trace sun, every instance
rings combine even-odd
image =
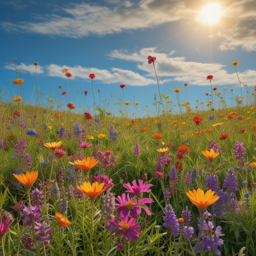
[[[201,15],[203,19],[204,22],[209,24],[212,25],[217,23],[222,15],[222,10],[221,6],[217,3],[208,3],[201,11]]]

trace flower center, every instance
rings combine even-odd
[[[131,201],[127,201],[126,206],[127,209],[133,209],[134,205],[135,204]]]
[[[125,223],[121,223],[122,228],[125,230],[129,229],[129,224]]]

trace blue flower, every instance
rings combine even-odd
[[[48,167],[49,165],[49,163],[47,162],[43,162],[41,163],[42,167]]]
[[[47,130],[48,126],[47,124],[44,124],[43,129],[46,130]]]
[[[189,140],[187,139],[186,138],[185,143],[189,143]]]
[[[249,199],[249,193],[245,193],[244,195],[245,199]]]
[[[14,160],[16,157],[14,154],[11,158]]]
[[[209,117],[210,121],[211,120],[215,119],[215,117],[216,116],[212,115],[210,116]]]
[[[3,142],[0,142],[0,148],[3,147]]]
[[[31,136],[35,136],[37,133],[34,129],[30,129],[26,131],[26,134]]]
[[[162,126],[162,124],[160,122],[158,125],[159,130]]]
[[[10,130],[13,128],[10,126],[8,126],[7,129]]]

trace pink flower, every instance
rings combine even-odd
[[[151,192],[151,190],[149,188],[153,186],[152,184],[143,184],[143,180],[138,180],[139,184],[139,187],[137,184],[135,179],[132,183],[134,185],[132,186],[129,184],[131,183],[123,184],[124,185],[122,186],[129,190],[125,191],[126,193],[130,193],[138,197],[142,194],[140,193],[147,192]]]
[[[163,178],[163,173],[161,172],[155,172],[155,179],[160,180]]]
[[[212,80],[213,79],[213,75],[209,75],[205,78],[208,80]]]
[[[79,146],[79,148],[84,148],[82,149],[87,148],[88,148],[92,146],[92,144],[86,143],[81,143]]]
[[[112,153],[112,151],[105,151],[105,156],[110,156]]]
[[[153,57],[149,55],[148,58],[148,64],[151,64],[153,62],[154,63],[156,59],[156,57]]]
[[[151,215],[151,213],[147,206],[144,205],[147,203],[152,203],[153,201],[153,200],[149,198],[145,198],[141,199],[137,204],[137,200],[132,200],[128,194],[126,195],[125,193],[121,195],[123,196],[119,196],[118,195],[117,200],[120,204],[116,204],[117,208],[118,207],[117,211],[120,215],[121,218],[123,218],[126,216],[130,216],[135,218],[135,217],[141,213],[141,208],[142,208],[146,211],[147,215]]]
[[[0,239],[2,239],[2,238],[6,232],[7,232],[9,227],[10,221],[9,219],[6,219],[5,223],[2,223],[2,217],[0,217]]]
[[[111,182],[114,180],[108,178],[108,176],[104,175],[100,175],[96,176],[91,176],[90,179],[92,183],[98,182],[100,185],[100,183],[104,183],[104,185],[103,189],[107,188],[111,188],[115,185]]]
[[[66,155],[66,152],[60,149],[56,149],[55,152],[55,156],[59,158],[61,158]]]
[[[96,77],[95,74],[91,73],[89,76],[89,78],[94,79]]]
[[[67,93],[68,92],[64,91],[59,95],[66,95]]]
[[[105,227],[111,231],[117,230],[115,232],[115,236],[119,236],[123,235],[126,240],[128,241],[133,240],[133,241],[137,241],[139,237],[139,233],[141,233],[140,226],[139,224],[136,224],[136,220],[135,218],[131,218],[129,219],[127,215],[126,217],[119,222],[117,222],[119,221],[115,218],[109,221],[109,224]]]

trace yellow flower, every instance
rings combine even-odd
[[[87,135],[86,138],[89,139],[93,139],[95,138],[91,135]]]
[[[139,105],[141,103],[137,102],[136,101],[135,105]]]
[[[54,150],[62,145],[64,143],[61,141],[58,142],[46,143],[45,142],[44,146],[53,150]]]
[[[180,88],[176,88],[175,90],[174,88],[174,92],[178,93],[179,92],[182,90]]]
[[[165,98],[168,99],[169,97],[169,95],[166,95]]]
[[[222,123],[218,123],[211,125],[214,127],[219,126],[224,124]]]
[[[221,95],[221,92],[219,92],[215,95],[217,96]]]
[[[167,101],[167,104],[171,103],[171,101]]]
[[[126,100],[125,105],[129,106],[130,105],[131,105],[128,100],[127,102]]]
[[[232,61],[232,65],[236,66],[237,65],[240,63],[238,61],[234,61],[233,63]]]
[[[213,149],[209,150],[211,151],[205,150],[207,151],[202,151],[202,154],[210,160],[212,160],[216,158],[219,154],[219,152],[215,153]]]
[[[48,101],[50,102],[54,102],[54,99],[49,98]]]
[[[14,96],[13,99],[15,101],[19,102],[23,99],[19,96]]]
[[[99,139],[103,139],[107,136],[104,134],[99,134],[98,137]]]
[[[256,162],[254,162],[250,164],[251,167],[255,169],[256,169]]]
[[[160,153],[165,153],[169,151],[169,149],[167,148],[161,148],[156,150]]]
[[[52,126],[48,126],[49,129],[52,129]]]

